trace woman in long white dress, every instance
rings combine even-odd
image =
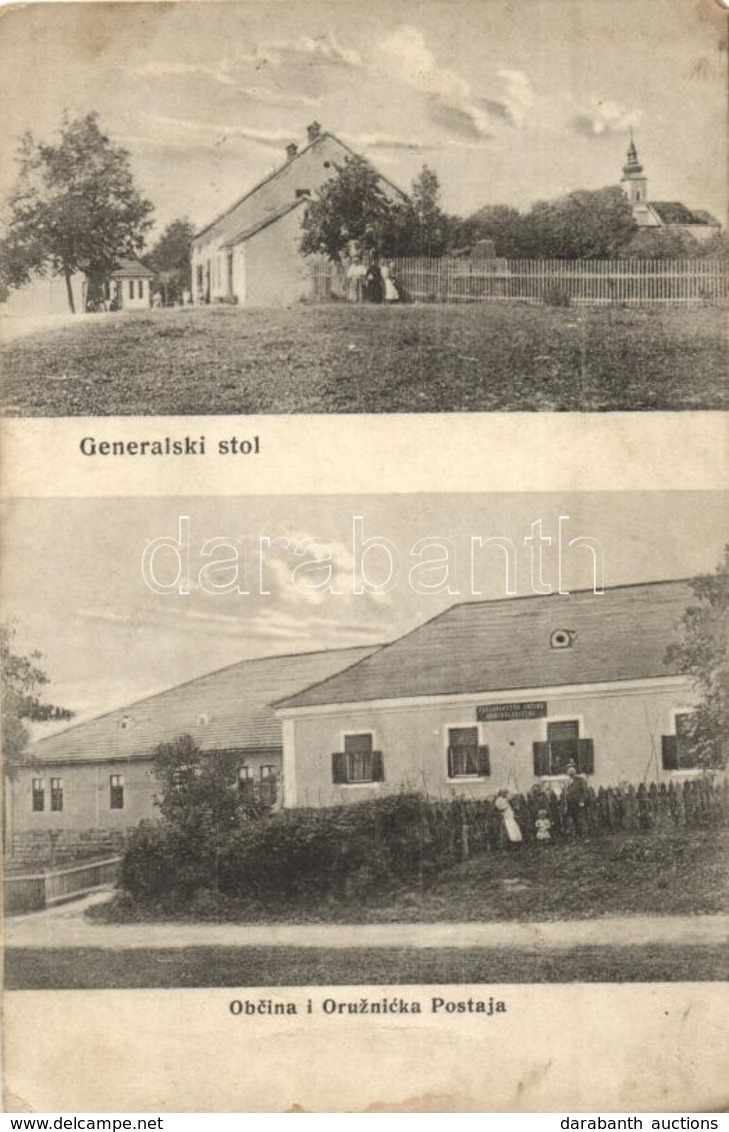
[[[501,814],[507,838],[511,844],[521,843],[523,839],[521,831],[517,822],[506,791],[500,791],[495,800],[495,807]]]
[[[384,288],[384,298],[385,302],[395,302],[399,301],[399,295],[394,282],[391,277],[389,264],[385,262],[381,265],[380,270]]]

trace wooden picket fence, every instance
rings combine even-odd
[[[121,861],[120,855],[100,861],[87,862],[78,866],[40,873],[4,876],[4,909],[6,913],[35,911],[83,896],[113,883],[116,879]]]
[[[512,794],[509,801],[524,842],[536,841],[536,820],[543,811],[549,822],[550,841],[618,834],[634,834],[651,831],[664,832],[678,828],[727,828],[729,824],[729,780],[718,781],[702,776],[697,778],[663,784],[626,784],[596,788],[586,785],[577,806],[571,806],[566,794],[559,795],[549,788],[536,786],[529,792]],[[492,799],[461,798],[452,800],[429,799],[424,802],[417,822],[401,826],[399,836],[411,846],[419,844],[421,853],[438,861],[464,860],[474,855],[505,848],[509,843],[502,815]]]
[[[506,301],[555,305],[693,306],[726,302],[729,298],[729,261],[720,259],[527,260],[487,259],[447,259],[394,259],[391,271],[404,300],[433,303]],[[324,260],[311,262],[311,300],[318,302],[344,300],[348,297],[344,265]]]

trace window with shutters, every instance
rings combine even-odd
[[[124,809],[124,778],[122,774],[110,775],[109,781],[110,795],[110,809]]]
[[[33,812],[43,812],[45,808],[45,784],[43,778],[33,778],[32,783],[32,808]]]
[[[374,741],[372,733],[349,734],[344,737],[344,750],[332,755],[332,773],[334,782],[340,784],[354,784],[384,781],[384,769],[382,752],[373,749]]]
[[[63,810],[63,778],[51,778],[50,782],[51,790],[51,811],[59,812]]]
[[[554,720],[547,723],[547,741],[533,743],[534,773],[536,777],[543,777],[564,775],[571,764],[575,766],[578,774],[592,774],[594,770],[594,745],[591,739],[580,738],[580,720]]]
[[[253,797],[255,790],[255,786],[252,767],[244,764],[238,767],[238,788],[239,792],[247,797]]]
[[[676,713],[675,720],[675,734],[662,736],[662,766],[664,770],[672,771],[691,770],[696,769],[698,765],[696,754],[692,748],[691,737],[691,725],[692,713]]]
[[[129,297],[132,301],[134,298],[134,280],[129,280]]]
[[[479,744],[478,726],[450,727],[448,733],[448,774],[449,778],[474,777],[487,777],[490,773],[489,748]]]

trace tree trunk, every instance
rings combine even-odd
[[[71,273],[67,268],[64,272],[64,275],[66,286],[67,297],[70,311],[73,315],[76,313],[71,282]]]

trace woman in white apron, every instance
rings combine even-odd
[[[381,266],[380,270],[384,288],[384,298],[385,302],[395,302],[399,301],[399,295],[394,282],[391,277],[389,264],[385,262]]]
[[[507,792],[503,790],[498,793],[494,805],[501,815],[505,832],[509,842],[513,844],[522,843],[522,834],[509,801]]]

